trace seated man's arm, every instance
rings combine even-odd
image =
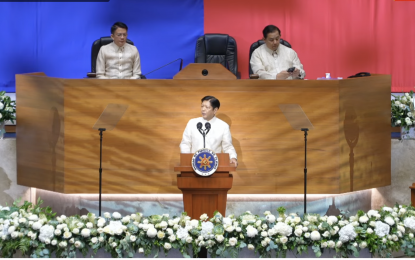
[[[276,73],[270,73],[266,71],[264,64],[264,62],[268,62],[267,61],[263,61],[260,54],[259,49],[256,49],[252,54],[250,62],[252,70],[254,74],[258,74],[260,79],[275,79],[276,77]]]
[[[183,153],[191,153],[191,145],[192,139],[191,134],[191,130],[189,126],[190,120],[186,127],[183,134],[182,140],[180,144],[180,152]]]
[[[105,56],[101,48],[98,54],[96,62],[96,77],[102,79],[107,79],[109,78],[105,76],[105,69],[106,63]]]
[[[137,51],[134,56],[133,71],[131,79],[140,79],[141,69],[141,65],[140,56],[138,50]],[[135,45],[134,47],[136,48]]]
[[[299,78],[304,79],[306,75],[305,70],[304,72],[303,66],[300,61],[296,52],[294,50],[292,56],[293,63],[293,67],[297,68],[293,76],[293,79]]]

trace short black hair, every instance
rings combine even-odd
[[[263,35],[264,39],[266,39],[268,34],[273,32],[278,31],[280,36],[281,36],[281,32],[279,28],[277,26],[273,25],[270,25],[266,26],[263,30]]]
[[[220,104],[220,103],[218,99],[212,96],[206,96],[201,99],[202,104],[205,101],[209,101],[213,109],[218,108],[219,110]]]
[[[128,32],[128,28],[126,24],[121,22],[115,22],[111,28],[111,34],[115,34],[114,33],[118,28],[122,28],[127,30]]]

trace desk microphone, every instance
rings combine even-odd
[[[146,76],[166,66],[179,60],[181,61],[180,64],[179,72],[180,71],[182,70],[183,63],[183,59],[181,58],[179,58],[166,64],[144,75],[145,76]]]
[[[206,129],[202,129],[203,124],[200,122],[197,123],[197,128],[202,135],[203,137],[204,143],[204,147],[202,148],[205,148],[205,137],[209,131],[211,126],[209,122],[208,121],[205,125]],[[204,131],[208,130],[207,131],[207,132]]]

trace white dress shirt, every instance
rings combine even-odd
[[[305,72],[296,52],[292,49],[281,44],[280,44],[276,51],[269,49],[265,43],[256,49],[252,54],[250,62],[252,70],[254,74],[258,74],[260,79],[276,79],[276,75],[282,71],[286,71],[288,69],[292,67],[298,68],[300,71],[300,78],[305,78]],[[292,79],[291,76],[286,79]]]
[[[229,153],[230,159],[234,158],[237,159],[237,154],[232,144],[232,137],[230,131],[229,125],[223,121],[218,118],[213,117],[209,122],[202,117],[190,119],[184,131],[182,140],[180,144],[180,149],[181,153],[194,153],[198,150],[203,148],[203,138],[202,134],[198,131],[197,127],[197,123],[200,122],[203,124],[203,129],[205,129],[205,123],[208,122],[211,124],[211,129],[207,135],[205,139],[206,147],[212,150],[216,153]]]
[[[96,74],[97,78],[106,79],[140,79],[141,69],[140,58],[139,53],[136,47],[127,43],[126,43],[121,47],[117,46],[113,41],[112,43],[102,46],[97,57],[96,66]]]

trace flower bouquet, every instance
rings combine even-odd
[[[413,95],[413,91],[408,92],[401,96],[391,95],[395,98],[391,102],[391,120],[392,126],[400,126],[408,130],[409,128],[414,126],[415,120],[414,102]]]
[[[5,95],[6,92],[5,91],[1,91],[0,94],[0,123],[3,122],[10,120],[13,124],[16,118],[15,116],[16,108],[15,101],[12,101],[10,97]]]

